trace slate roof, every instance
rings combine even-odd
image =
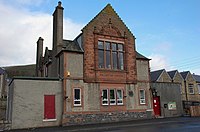
[[[193,73],[193,76],[196,81],[196,82],[200,83],[200,75],[194,75]]]
[[[160,76],[164,70],[165,69],[163,69],[159,70],[150,72],[150,78],[152,82],[158,81],[157,80]]]
[[[177,71],[178,70],[172,70],[174,71],[169,71],[167,72],[171,79],[173,79]]]
[[[76,52],[83,52],[76,41],[74,40],[75,41],[69,40],[63,40],[63,49],[62,50]]]
[[[4,74],[5,72],[5,70],[4,69],[0,67],[0,75]]]
[[[184,72],[180,72],[180,73],[184,80],[185,80],[189,72],[190,71],[186,71]]]
[[[144,56],[138,52],[136,50],[136,59],[139,59],[150,60],[150,59]]]
[[[35,66],[36,68],[35,64],[31,64],[33,65],[28,65],[18,66],[14,66],[4,67],[5,70],[8,76],[8,78],[13,78],[15,76],[27,76],[34,77],[35,75]]]

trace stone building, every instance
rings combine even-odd
[[[181,83],[176,81],[178,81],[178,79],[182,79],[182,77],[174,71],[172,72],[166,72],[165,68],[160,70],[150,72],[151,82],[151,86],[153,97],[153,107],[155,115],[155,116],[170,117],[174,117],[183,115],[183,110],[181,96]]]
[[[100,13],[99,13],[82,29],[82,33],[77,36],[74,40],[63,40],[63,8],[60,1],[53,15],[53,50],[46,48],[44,57],[42,56],[43,52],[43,39],[39,38],[37,45],[37,55],[36,72],[38,76],[55,77],[61,78],[63,82],[63,94],[64,98],[63,107],[63,125],[105,122],[143,118],[147,118],[147,112],[151,111],[152,107],[151,97],[149,89],[149,59],[138,53],[135,49],[135,37],[113,9],[109,3]]]
[[[7,95],[6,86],[6,73],[5,69],[4,69],[0,67],[0,121],[3,120],[5,120],[5,116],[6,106],[6,99]]]
[[[6,73],[5,69],[4,69],[0,67],[0,98],[4,98],[6,95],[6,87],[5,89],[6,85],[5,87],[6,81]]]
[[[183,88],[184,94],[182,94],[183,104],[183,106],[187,114],[190,114],[190,106],[199,106],[200,104],[200,97],[198,88],[196,84],[197,84],[195,79],[193,75],[189,72],[191,71],[187,71],[183,72],[180,72],[181,75],[184,81],[184,84],[182,90]]]
[[[198,93],[200,94],[200,75],[197,75],[193,74],[193,76],[196,82],[196,85]]]
[[[8,102],[6,118],[8,123],[10,124],[10,129],[36,128],[38,127],[57,126],[61,125],[62,117],[62,106],[63,102],[62,89],[62,82],[57,78],[52,78],[20,77],[14,77],[11,82],[10,85],[8,95]]]
[[[31,91],[35,89],[39,91],[40,87],[42,91],[38,96],[34,91],[32,96],[38,97],[37,101],[44,102],[51,102],[51,98],[44,99],[46,94],[60,98],[59,91],[62,91],[62,101],[51,105],[54,109],[46,108],[45,103],[41,103],[35,107],[31,107],[34,105],[28,105],[29,109],[34,109],[33,115],[37,113],[39,108],[38,107],[42,108],[43,117],[41,113],[36,122],[40,124],[35,127],[59,125],[72,125],[83,124],[102,123],[118,121],[152,118],[153,114],[152,105],[152,96],[150,91],[149,62],[150,60],[136,51],[135,37],[114,10],[110,4],[109,4],[102,10],[82,29],[82,33],[77,36],[74,40],[67,40],[63,39],[63,8],[60,1],[53,14],[53,43],[52,50],[45,48],[44,57],[43,54],[43,38],[40,37],[37,42],[36,65],[36,78],[26,78],[25,81],[42,79],[42,86],[50,78],[58,78],[60,82],[54,81],[58,86],[56,92],[55,87],[53,93],[48,93],[48,89],[46,86],[44,89],[40,86],[36,88],[41,83],[30,81],[27,88]],[[20,90],[24,89],[20,83],[25,83],[18,78],[14,78],[9,87]],[[29,124],[34,123],[36,119],[33,117],[24,116],[20,117],[15,116],[21,121],[29,120]],[[13,97],[9,99],[10,104],[16,105],[19,98],[16,97],[15,104],[13,99],[16,91],[19,95],[19,91],[11,90]],[[45,109],[50,113],[57,116],[46,116]],[[12,123],[17,122],[11,114],[10,117]],[[31,99],[21,93],[20,96],[27,99]],[[16,109],[10,109],[10,113],[18,111]],[[55,114],[55,110],[61,110],[63,112]],[[23,126],[24,128],[30,126],[28,124]],[[23,110],[17,105],[18,110]],[[13,128],[17,129],[17,125]],[[56,104],[60,104],[62,102],[61,106]],[[33,83],[35,85],[29,85]]]
[[[183,113],[181,114],[190,115],[190,106],[200,106],[200,102],[199,85],[199,76],[197,75],[193,75],[188,71],[184,72],[179,72],[178,70],[168,71],[167,73],[165,69],[161,69],[163,70],[159,70],[151,72],[151,82],[154,83],[166,83],[175,84],[179,85],[179,91],[176,91],[176,97],[173,98],[181,97],[181,102],[178,103],[181,103],[183,108]],[[171,89],[171,93],[174,92],[175,92],[174,89]],[[172,96],[170,95],[165,95],[170,97]],[[167,93],[166,91],[165,93]],[[155,85],[154,86],[155,88]]]

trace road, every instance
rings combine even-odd
[[[200,118],[182,117],[178,117],[180,118],[174,118],[156,119],[146,120],[132,121],[113,123],[104,124],[86,125],[79,126],[61,127],[43,128],[24,130],[15,130],[10,132],[29,132],[27,131],[36,132],[200,132]]]

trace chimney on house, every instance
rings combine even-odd
[[[41,62],[40,63],[42,56],[43,58],[43,40],[45,40],[41,37],[40,36],[37,42],[37,47],[36,62],[36,74],[37,78],[39,76],[41,76],[41,70],[40,66]]]
[[[55,10],[53,14],[53,48],[54,56],[62,49],[63,45],[63,12],[64,8],[60,5],[62,4],[59,0],[58,5]]]

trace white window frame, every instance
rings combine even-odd
[[[194,94],[194,84],[190,84],[192,83],[188,84],[188,90],[189,94]],[[192,91],[193,92],[190,91],[191,89]]]
[[[108,105],[109,104],[108,95],[108,89],[103,89],[102,92],[102,105]],[[107,91],[107,99],[104,99],[103,96],[103,91]],[[107,101],[107,103],[104,103],[104,101]]]
[[[73,102],[74,106],[81,106],[81,92],[81,88],[74,88],[73,91],[74,92],[73,95],[74,101]],[[75,90],[80,90],[80,92],[78,93],[80,93],[79,97],[80,99],[75,99]],[[80,102],[79,104],[75,104],[75,102]]]
[[[114,89],[109,89],[109,92],[110,105],[116,105],[116,90]],[[110,96],[111,92],[110,91],[113,90],[114,90],[114,99],[111,99]],[[113,101],[114,101],[114,103],[110,103]]]
[[[117,89],[116,91],[117,101],[117,105],[123,105],[123,90],[121,89]],[[121,98],[119,98],[118,93],[118,91],[121,91]]]
[[[199,94],[200,94],[200,84],[197,84],[197,86]]]
[[[143,104],[141,105],[146,104],[145,89],[144,91],[144,89],[140,89],[139,92],[139,96],[140,104]],[[143,93],[144,95],[143,94],[144,98],[141,98],[141,91],[143,91]]]
[[[103,106],[108,105],[112,106],[117,105],[123,105],[123,97],[124,99],[123,94],[124,93],[123,89],[113,88],[109,88],[105,89],[102,89],[101,92],[101,96],[102,100],[101,98],[101,103]],[[106,91],[107,93],[107,99],[103,99],[103,96],[104,92],[102,91]],[[114,91],[114,99],[109,98],[112,96],[110,95],[112,90]],[[118,98],[117,91],[121,91],[121,98]],[[106,102],[108,103],[104,103],[104,101]]]

